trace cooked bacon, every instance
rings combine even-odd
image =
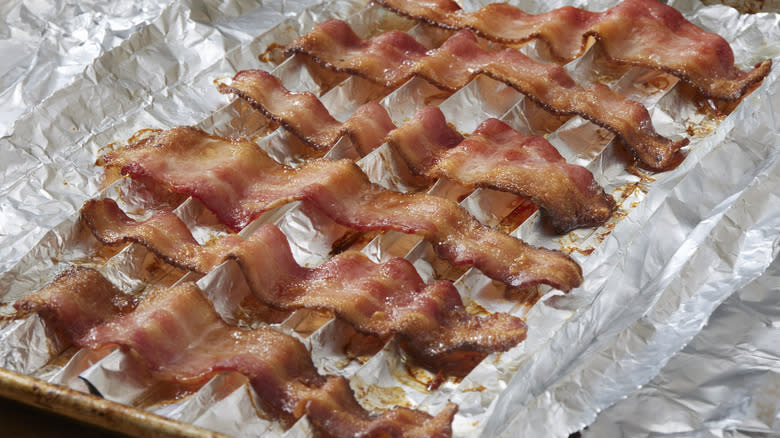
[[[122,174],[153,180],[175,192],[184,193],[197,198],[225,224],[233,229],[241,229],[264,211],[295,200],[304,200],[311,208],[317,208],[336,222],[360,231],[393,230],[421,236],[432,243],[438,255],[456,265],[473,265],[492,278],[514,287],[525,287],[541,283],[566,291],[579,285],[582,279],[580,266],[569,257],[559,252],[531,246],[513,237],[482,225],[455,202],[425,194],[407,194],[390,191],[371,183],[356,164],[348,160],[313,160],[293,170],[274,161],[252,142],[218,138],[195,128],[181,127],[161,132],[155,136],[104,156],[107,167],[120,169]]]
[[[546,139],[536,136],[524,136],[499,120],[491,118],[480,124],[471,136],[461,141],[460,135],[447,125],[443,113],[436,107],[427,107],[418,111],[410,122],[391,132],[387,140],[394,145],[414,172],[434,178],[444,176],[465,185],[487,187],[518,194],[527,198],[539,207],[557,232],[563,233],[575,228],[601,225],[609,219],[615,208],[614,199],[606,194],[595,181],[591,172],[580,166],[568,164],[558,152]]]
[[[268,117],[277,122],[316,149],[329,150],[341,136],[348,135],[363,156],[382,144],[386,134],[395,127],[384,109],[377,103],[368,103],[360,107],[346,122],[342,123],[333,118],[316,96],[308,92],[289,92],[276,77],[262,70],[248,70],[237,73],[231,85],[219,84],[219,91],[223,93],[233,93],[245,100]],[[305,117],[302,117],[302,109],[305,109]]]
[[[171,212],[158,212],[148,219],[138,222],[126,216],[112,199],[87,201],[82,209],[82,219],[100,241],[111,246],[130,241],[140,243],[173,265],[205,274],[227,259],[237,260],[254,295],[263,303],[281,310],[309,308],[332,312],[361,332],[385,338],[398,334],[409,352],[419,363],[437,371],[451,371],[459,374],[468,370],[488,353],[507,350],[525,339],[526,328],[522,320],[500,313],[481,318],[468,314],[457,291],[451,282],[442,280],[427,286],[409,262],[401,258],[394,258],[382,264],[375,264],[360,252],[350,251],[339,254],[320,266],[312,269],[299,266],[294,260],[285,235],[273,225],[264,225],[245,240],[232,235],[222,237],[206,246],[200,246],[180,219]]]
[[[55,280],[40,290],[24,297],[15,302],[14,306],[18,311],[38,313],[44,320],[57,319],[67,320],[67,324],[55,324],[70,339],[77,339],[83,337],[91,328],[133,308],[135,304],[134,299],[118,290],[98,272],[92,269],[80,267],[76,267],[67,270],[57,276]]]
[[[294,40],[285,50],[288,55],[297,53],[305,55],[322,65],[337,71],[361,76],[391,88],[395,88],[407,81],[415,70],[415,63],[428,55],[428,49],[408,34],[396,30],[383,33],[368,41],[361,40],[346,22],[336,19],[329,19],[316,25],[312,31]],[[463,84],[454,86],[448,88],[459,88]],[[445,87],[449,84],[440,84]]]
[[[747,73],[734,66],[734,55],[727,41],[718,35],[703,30],[687,20],[675,9],[655,0],[624,0],[616,6],[603,12],[591,12],[571,7],[564,7],[538,15],[527,14],[516,7],[503,3],[490,4],[474,12],[465,12],[452,0],[376,0],[382,5],[402,15],[448,29],[468,29],[487,39],[507,44],[520,44],[537,38],[545,42],[554,56],[565,62],[580,56],[584,52],[589,37],[593,36],[598,40],[607,57],[617,62],[663,70],[687,82],[709,98],[735,100],[740,98],[756,83],[762,80],[771,70],[772,59],[764,60]]]
[[[335,437],[372,436],[414,437],[451,435],[451,421],[458,407],[449,403],[435,418],[420,411],[404,408],[395,408],[381,415],[372,415],[358,404],[344,377],[323,376],[318,373],[305,346],[295,338],[267,327],[250,330],[244,330],[229,326],[222,320],[199,288],[191,281],[172,288],[152,292],[132,310],[109,305],[95,319],[95,306],[90,299],[103,304],[116,302],[127,303],[133,300],[114,288],[94,270],[79,269],[66,272],[31,299],[19,303],[19,307],[39,312],[48,323],[71,335],[70,340],[77,346],[94,350],[112,346],[119,346],[134,353],[157,380],[193,386],[200,385],[215,373],[222,371],[235,371],[246,375],[258,395],[264,410],[289,426],[305,414],[317,430]]]
[[[485,122],[466,140],[446,124],[444,116],[437,107],[426,107],[418,111],[411,121],[394,130],[388,114],[381,106],[377,105],[373,115],[380,120],[376,124],[351,125],[350,130],[354,143],[363,150],[371,150],[386,140],[398,150],[414,173],[433,179],[445,176],[464,185],[486,187],[518,194],[529,199],[541,208],[556,231],[562,233],[578,227],[598,226],[608,220],[615,208],[614,200],[600,188],[589,171],[581,167],[567,164],[551,144],[541,137],[523,136],[498,120],[492,119]],[[236,94],[260,110],[279,121],[291,125],[298,122],[324,118],[328,114],[319,100],[309,93],[292,93],[286,90],[278,79],[263,70],[248,70],[237,73],[230,86],[220,86],[220,92]],[[303,129],[297,129],[294,133],[303,139],[320,137],[322,124],[309,124]],[[317,148],[325,148],[336,140],[328,136],[327,143],[312,144]],[[329,132],[342,132],[347,128],[327,127]],[[274,113],[272,108],[282,107],[286,110]],[[361,143],[365,137],[370,137],[366,144]],[[278,102],[287,98],[292,102]]]
[[[313,31],[295,40],[286,50],[290,53],[298,53],[306,55],[327,68],[361,76],[389,87],[396,87],[417,74],[444,90],[454,91],[464,86],[477,74],[484,74],[513,87],[552,113],[559,115],[578,115],[609,130],[618,136],[635,156],[651,169],[664,170],[678,163],[682,158],[679,149],[688,143],[687,138],[676,142],[662,136],[655,131],[648,110],[639,103],[625,98],[602,84],[594,84],[585,89],[578,85],[560,65],[538,63],[516,49],[507,48],[499,52],[488,52],[480,47],[475,36],[468,30],[459,31],[447,40],[440,48],[426,52],[424,47],[407,34],[396,31],[389,32],[369,41],[362,41],[345,22],[332,19],[316,26]]]

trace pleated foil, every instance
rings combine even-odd
[[[742,15],[725,6],[704,6],[693,0],[671,2],[697,25],[722,34],[732,45],[737,63],[744,68],[771,57],[776,68],[728,117],[715,123],[704,120],[691,103],[680,96],[675,77],[634,67],[607,86],[648,106],[658,131],[675,138],[694,132],[684,163],[675,170],[650,176],[628,172],[608,133],[575,116],[548,137],[569,161],[588,167],[601,185],[619,201],[619,212],[605,227],[550,236],[535,214],[511,233],[533,244],[568,251],[583,266],[585,283],[566,296],[552,290],[530,307],[507,298],[477,270],[455,273],[416,237],[391,232],[377,236],[361,249],[375,261],[404,255],[426,280],[452,277],[468,306],[523,316],[529,325],[528,339],[510,351],[489,356],[460,382],[450,379],[430,390],[431,373],[410,367],[393,339],[374,356],[356,359],[343,352],[353,332],[348,325],[315,312],[299,311],[272,327],[298,337],[310,350],[319,372],[346,376],[362,405],[379,411],[399,404],[436,413],[449,400],[461,406],[454,423],[455,436],[565,436],[581,430],[593,437],[667,434],[769,432],[778,428],[776,324],[777,258],[780,239],[780,126],[779,109],[780,17],[776,14]],[[8,3],[0,48],[9,60],[2,82],[0,157],[4,169],[0,178],[0,314],[10,314],[10,302],[36,290],[72,264],[94,266],[125,292],[137,294],[184,280],[197,280],[227,322],[240,323],[235,306],[249,291],[234,262],[227,262],[202,278],[163,265],[139,245],[129,245],[111,258],[94,257],[103,247],[78,223],[78,209],[87,198],[112,197],[138,218],[148,214],[134,202],[125,180],[104,188],[96,158],[108,147],[117,147],[139,129],[194,125],[218,134],[248,136],[278,161],[294,166],[303,161],[304,148],[284,129],[270,131],[268,122],[241,102],[217,93],[214,81],[227,81],[237,70],[260,67],[273,72],[290,90],[322,91],[297,56],[280,63],[267,48],[285,44],[329,17],[344,19],[364,38],[386,29],[402,29],[431,44],[442,36],[363,0],[209,1],[143,2],[117,9],[98,3],[43,2]],[[287,431],[257,411],[257,397],[242,375],[221,373],[194,394],[163,401],[132,359],[120,351],[73,351],[36,317],[0,325],[0,366],[234,436],[311,436],[305,417]],[[481,76],[448,98],[423,80],[413,79],[380,101],[398,125],[424,104],[438,104],[450,123],[466,134],[487,117],[499,117],[521,132],[536,133],[539,111],[514,90]],[[345,229],[293,202],[263,215],[240,234],[245,235],[264,222],[276,224],[288,236],[297,262],[312,267],[322,262]],[[485,224],[497,225],[522,202],[515,196],[486,190],[469,191],[441,179],[428,192],[457,200]],[[355,159],[374,182],[393,190],[410,191],[407,169],[386,145],[361,159],[345,137],[327,155]],[[367,81],[351,77],[320,97],[333,115],[343,121],[375,91]],[[197,201],[189,200],[175,209],[201,243],[225,232]],[[514,2],[528,12],[541,12],[567,4],[601,11],[615,1]],[[565,67],[582,84],[599,79],[591,51]],[[538,57],[533,43],[521,49],[530,56]],[[467,0],[465,9],[476,9],[485,3]],[[38,46],[39,57],[21,56]]]

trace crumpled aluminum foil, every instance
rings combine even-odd
[[[31,1],[12,0],[3,2],[0,6],[0,14],[3,18],[0,29],[0,51],[3,55],[3,64],[0,69],[0,137],[9,134],[14,121],[26,111],[68,83],[98,56],[120,44],[141,27],[157,17],[170,0],[149,0],[115,3],[100,0],[92,1],[45,0]]]
[[[618,197],[622,211],[605,230],[580,230],[563,237],[546,235],[535,215],[513,233],[535,244],[572,250],[585,271],[586,284],[566,297],[553,291],[530,309],[505,298],[478,271],[470,270],[455,282],[467,303],[528,318],[529,339],[509,352],[489,357],[461,382],[447,381],[435,390],[425,389],[426,373],[405,368],[402,353],[392,341],[365,362],[345,357],[342,344],[351,336],[350,327],[306,311],[297,312],[275,327],[298,337],[309,346],[319,370],[347,376],[364,406],[381,409],[398,403],[435,412],[449,399],[462,407],[454,423],[456,436],[539,435],[565,436],[593,422],[597,413],[651,379],[701,328],[718,303],[761,274],[776,256],[779,231],[777,193],[778,124],[772,111],[778,104],[777,69],[730,117],[692,141],[686,161],[676,170],[644,179],[628,172],[603,131],[575,116],[549,137],[567,159],[590,168],[603,186]],[[224,135],[264,133],[267,126],[240,102],[227,103],[211,83],[243,68],[272,68],[289,89],[318,91],[317,83],[294,57],[277,66],[256,60],[271,42],[283,44],[329,15],[346,19],[365,37],[379,20],[388,28],[407,28],[419,38],[436,38],[430,31],[358,0],[315,4],[311,2],[173,2],[160,17],[88,67],[83,74],[20,119],[0,149],[8,168],[0,181],[5,235],[0,236],[0,294],[6,303],[39,287],[70,262],[93,263],[123,290],[140,294],[148,284],[165,285],[179,280],[181,273],[169,268],[146,269],[155,260],[135,244],[105,262],[84,262],[99,246],[78,224],[76,213],[82,202],[100,190],[100,170],[92,165],[101,147],[128,138],[136,129],[193,124]],[[305,418],[286,432],[257,415],[252,392],[240,376],[219,375],[193,395],[175,403],[155,404],[151,381],[130,377],[134,363],[119,351],[97,354],[79,351],[64,365],[46,364],[52,354],[64,349],[36,317],[0,328],[0,365],[55,382],[102,394],[105,398],[147,407],[157,413],[240,436],[266,435],[308,436]],[[424,81],[414,79],[381,101],[398,124],[423,104],[440,103],[449,121],[466,133],[487,116],[500,117],[521,131],[534,132],[534,109],[517,92],[489,79],[479,78],[447,99]],[[701,8],[694,2],[675,2],[675,6],[700,25],[721,32],[733,45],[738,64],[750,65],[765,57],[780,58],[777,15],[742,16],[724,7]],[[648,105],[659,132],[679,136],[688,126],[703,127],[692,106],[676,93],[675,80],[662,73],[631,69],[611,87]],[[295,203],[262,216],[256,223],[277,223],[291,240],[296,260],[312,266],[322,261],[343,230]],[[377,260],[400,255],[413,262],[425,279],[453,274],[434,257],[429,245],[413,237],[388,232],[368,244],[363,251]],[[231,301],[222,295],[248,293],[235,267],[227,263],[199,281],[223,316],[231,321]],[[381,148],[358,162],[373,181],[406,192],[405,173],[390,149]],[[517,197],[480,189],[466,198],[462,204],[487,224],[496,224],[517,205]],[[367,97],[365,82],[353,77],[322,97],[335,117],[345,118]],[[258,139],[259,146],[281,161],[296,166],[301,150],[289,134],[280,129]],[[188,201],[176,210],[202,242],[221,232],[197,202]],[[591,58],[588,54],[566,67],[581,82],[593,81]],[[442,179],[429,192],[455,199],[464,194],[462,189]],[[346,138],[328,156],[357,157]],[[101,194],[120,199],[127,194],[120,182]],[[524,10],[541,11],[563,5],[525,2]],[[602,10],[615,2],[589,1],[575,5]],[[667,84],[659,91],[643,85],[660,78]],[[536,57],[533,43],[522,50]]]
[[[773,436],[780,430],[780,376],[777,365],[780,361],[780,332],[778,328],[780,299],[780,258],[776,257],[764,274],[728,298],[712,315],[706,327],[679,353],[675,355],[647,385],[629,395],[627,399],[602,412],[582,435],[591,437],[629,436],[675,436],[728,437]],[[653,412],[652,416],[640,415],[644,412]]]

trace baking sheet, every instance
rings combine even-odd
[[[533,243],[595,250],[587,257],[575,253],[586,272],[586,284],[569,297],[544,300],[530,310],[495,295],[476,272],[469,273],[457,283],[464,296],[493,311],[503,310],[526,316],[532,329],[526,342],[511,352],[489,359],[461,383],[449,383],[430,393],[394,371],[400,356],[392,344],[366,364],[332,362],[334,346],[321,341],[345,330],[332,321],[308,338],[319,366],[328,371],[350,375],[356,389],[385,388],[375,400],[369,390],[361,401],[381,408],[393,403],[419,404],[434,411],[449,398],[461,404],[455,434],[540,433],[562,437],[590,422],[597,412],[651,378],[665,361],[695,334],[719,301],[766,269],[778,231],[776,203],[771,202],[776,163],[777,127],[771,108],[778,106],[775,71],[743,106],[706,137],[694,141],[684,165],[623,198],[626,214],[608,235],[588,230],[560,239],[542,234],[534,218],[515,232]],[[16,125],[15,134],[0,141],[8,142],[9,170],[2,181],[9,230],[2,259],[6,270],[41,234],[69,216],[34,252],[0,279],[6,298],[37,289],[60,266],[91,252],[89,245],[72,245],[79,233],[73,212],[99,187],[99,171],[90,166],[99,148],[129,136],[135,129],[201,122],[217,130],[226,128],[225,120],[212,115],[226,100],[215,92],[211,82],[240,68],[259,67],[256,57],[270,41],[246,30],[260,16],[269,27],[284,17],[296,17],[301,6],[290,3],[255,4],[235,2],[194,11],[187,2],[174,2],[155,23],[101,59],[64,91],[58,92]],[[745,17],[721,8],[696,10],[694,2],[676,5],[706,26],[727,26],[739,62],[746,66],[766,56],[778,58],[776,16]],[[522,98],[488,80],[477,80],[442,103],[442,109],[461,131],[469,132],[476,121],[472,114],[501,117],[524,130]],[[571,139],[596,130],[575,118],[550,138],[568,158],[589,167],[610,191],[641,185],[638,177],[628,174],[605,140],[596,148],[572,144]],[[160,412],[209,427],[229,430],[254,415],[253,411],[241,418],[220,415],[251,404],[251,393],[239,388],[220,400],[207,395],[236,382],[215,382],[186,401],[188,407],[162,408]],[[315,231],[320,224],[293,206],[266,221],[279,221],[298,244],[297,259],[317,264],[333,235]],[[363,12],[360,2],[335,2],[306,11],[286,24],[299,32],[330,13],[362,23],[377,18],[378,11]],[[410,115],[416,105],[435,91],[414,80],[384,100],[397,122]],[[668,113],[679,115],[689,111],[670,88],[666,94],[646,96],[659,129],[680,130]],[[465,204],[486,221],[501,219],[495,200],[511,206],[512,198],[487,192],[470,196]],[[386,172],[388,157],[379,153],[360,162],[373,178],[400,189],[396,171]],[[402,237],[389,235],[369,244],[366,251],[378,260],[409,246]],[[437,269],[426,248],[414,243],[407,255],[424,275],[433,276]],[[300,65],[283,65],[281,76],[303,90],[315,86]],[[109,262],[115,266],[142,266],[147,256],[135,247]],[[260,142],[284,156],[290,153],[289,142],[280,130]],[[329,95],[331,108],[354,108],[358,99],[353,92]],[[90,371],[93,380],[112,384],[111,379],[94,377],[124,362],[114,356]],[[144,382],[122,382],[113,392],[103,388],[102,394],[135,399],[127,387]],[[26,363],[38,376],[63,379],[62,369],[40,369],[40,363]],[[149,279],[115,278],[130,291]],[[198,206],[188,206],[183,214],[198,226]],[[293,330],[312,315],[296,315],[285,326]],[[431,191],[452,196],[452,187],[441,182]],[[84,119],[62,118],[56,115],[87,113],[86,108],[95,109]],[[306,433],[305,421],[285,434]],[[274,40],[293,35],[277,26]],[[588,66],[572,63],[572,72],[588,72]],[[539,10],[554,7],[530,4],[524,9]],[[26,175],[41,175],[41,181],[25,180]],[[231,115],[235,107],[216,111]],[[353,90],[361,86],[346,84],[342,89]],[[38,228],[22,232],[34,221]],[[607,7],[590,1],[592,8]]]

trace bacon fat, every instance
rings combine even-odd
[[[225,260],[234,258],[240,266],[254,295],[263,303],[281,310],[308,308],[329,311],[351,324],[358,331],[384,338],[394,335],[400,336],[405,347],[419,363],[437,371],[443,370],[461,374],[489,353],[507,350],[525,339],[526,327],[522,320],[500,313],[481,318],[468,314],[452,282],[442,280],[427,286],[409,262],[401,258],[394,258],[382,264],[375,264],[359,251],[348,251],[335,256],[316,269],[301,267],[295,262],[284,234],[275,226],[268,224],[258,229],[246,240],[232,235],[223,237],[205,246],[200,246],[180,219],[171,212],[159,212],[139,223],[125,215],[112,199],[87,201],[82,209],[82,219],[97,238],[105,244],[114,245],[130,241],[140,243],[172,264],[205,274]]]
[[[492,278],[514,287],[525,287],[542,283],[566,291],[581,284],[582,278],[580,266],[561,252],[534,247],[506,234],[482,225],[455,202],[425,194],[407,194],[390,191],[373,184],[353,161],[313,160],[294,170],[274,161],[252,142],[215,137],[195,128],[181,127],[166,131],[104,156],[106,166],[120,169],[122,174],[153,180],[174,192],[183,193],[197,198],[225,224],[234,229],[241,229],[264,211],[295,200],[302,200],[321,211],[337,223],[362,231],[392,230],[419,235],[431,242],[438,255],[456,265],[473,265]]]
[[[564,7],[538,15],[527,14],[516,7],[503,3],[490,4],[474,12],[464,12],[454,0],[377,0],[379,4],[402,15],[448,29],[468,29],[487,39],[507,44],[520,44],[537,38],[545,42],[554,56],[565,62],[580,56],[584,52],[589,37],[596,37],[607,57],[615,61],[665,71],[689,83],[709,99],[738,100],[756,83],[762,80],[771,70],[772,59],[764,60],[747,73],[735,67],[733,52],[727,41],[718,35],[703,30],[684,18],[677,10],[656,0],[624,0],[614,7],[603,12],[591,12],[571,7]]]
[[[394,89],[415,75],[422,77],[439,87],[451,91],[461,88],[478,74],[485,74],[514,88],[552,113],[558,115],[578,115],[613,132],[643,164],[655,170],[664,170],[676,165],[683,158],[679,150],[688,143],[688,139],[673,141],[655,132],[648,110],[641,104],[626,98],[597,82],[586,89],[578,85],[561,66],[536,62],[516,49],[507,48],[498,52],[489,52],[480,47],[474,34],[467,30],[459,31],[442,44],[440,48],[428,51],[411,36],[400,31],[392,31],[368,41],[361,40],[344,21],[331,19],[316,26],[313,31],[295,40],[287,49],[288,53],[299,53],[310,57],[316,62],[330,69],[361,76]]]
[[[372,104],[372,114],[380,121],[372,123],[364,117],[365,112],[351,118],[342,125],[316,124],[307,121],[325,118],[328,114],[319,100],[311,93],[292,93],[286,90],[277,78],[263,70],[246,70],[236,74],[230,86],[220,85],[220,92],[236,94],[264,113],[289,126],[301,122],[304,126],[292,131],[302,139],[327,138],[327,142],[312,144],[316,148],[325,148],[336,141],[327,134],[349,130],[356,146],[362,150],[371,150],[384,141],[389,142],[403,157],[412,171],[432,179],[445,176],[467,186],[487,187],[524,196],[540,207],[556,231],[563,233],[579,227],[599,226],[610,218],[615,206],[614,200],[604,192],[587,169],[566,163],[554,147],[542,137],[522,135],[496,119],[485,120],[466,141],[448,125],[442,112],[434,106],[421,108],[409,122],[396,129],[389,120],[389,115],[380,105]],[[364,124],[356,124],[352,120],[362,120]],[[285,111],[273,112],[282,106]],[[277,102],[288,98],[291,102]]]
[[[193,386],[202,384],[215,373],[222,371],[236,371],[248,377],[265,411],[289,426],[305,414],[316,429],[335,437],[369,436],[374,437],[402,437],[451,436],[451,423],[458,406],[449,403],[435,418],[421,411],[398,407],[379,415],[370,414],[359,405],[344,377],[319,375],[305,346],[295,338],[267,327],[245,330],[230,326],[221,319],[201,290],[191,282],[150,293],[132,310],[124,306],[105,306],[99,318],[95,318],[93,299],[100,303],[130,303],[132,299],[116,289],[95,270],[82,268],[65,272],[41,291],[17,302],[16,307],[39,313],[47,322],[70,335],[70,340],[77,346],[94,350],[114,346],[132,351],[158,380]]]

